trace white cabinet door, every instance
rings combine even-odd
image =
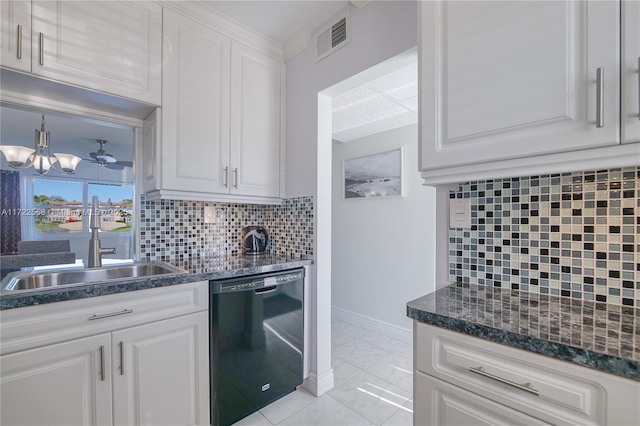
[[[108,334],[94,336],[1,356],[1,399],[0,424],[7,425],[112,425],[112,394],[110,374],[110,338]]]
[[[425,170],[512,158],[618,144],[619,140],[619,2],[566,0],[549,2],[529,1],[444,1],[420,2],[419,64],[421,124],[421,142],[420,169]],[[600,86],[596,82],[599,68],[602,72]]]
[[[161,98],[161,61],[162,7],[155,2],[127,1],[33,1],[32,6],[32,72],[37,75],[75,85],[153,104],[159,105]]]
[[[277,197],[279,195],[280,143],[281,66],[280,62],[234,40],[232,44],[231,69],[231,153],[232,193],[255,196]]]
[[[419,372],[414,375],[415,388],[414,409],[414,424],[426,426],[458,426],[479,425],[494,426],[500,425],[509,426],[549,425],[544,422],[492,401],[462,389]]]
[[[209,381],[208,312],[205,311],[136,327],[112,333],[114,404],[114,425],[209,425]]]
[[[622,96],[622,110],[621,114],[622,120],[622,142],[636,142],[640,141],[640,2],[637,0],[622,0],[622,70],[621,74]]]
[[[7,67],[27,72],[31,71],[31,0],[2,0],[0,4],[1,25],[0,26],[0,66]]]
[[[229,193],[229,171],[228,167],[229,149],[229,88],[230,38],[190,20],[170,10],[164,10],[164,34],[163,47],[164,51],[162,129],[162,189],[190,191],[208,193]]]

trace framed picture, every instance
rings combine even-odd
[[[398,149],[356,158],[344,160],[343,166],[344,188],[344,198],[364,198],[404,196],[404,181],[403,177],[404,167],[404,151],[402,147]]]

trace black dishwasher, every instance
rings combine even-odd
[[[304,269],[290,270],[214,281],[210,281],[210,360],[211,382],[211,423],[215,426],[227,426],[232,424],[296,389],[303,382],[304,304]]]

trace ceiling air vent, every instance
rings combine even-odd
[[[348,15],[342,15],[331,25],[317,33],[316,40],[316,63],[350,42],[350,31],[348,27],[349,23]]]

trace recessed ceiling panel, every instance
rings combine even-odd
[[[417,63],[410,64],[370,82],[341,94],[333,98],[333,139],[338,141],[345,142],[416,123],[417,119]]]
[[[369,83],[368,86],[375,90],[388,96],[395,100],[400,101],[416,96],[417,92],[417,64],[413,63],[397,70]]]

